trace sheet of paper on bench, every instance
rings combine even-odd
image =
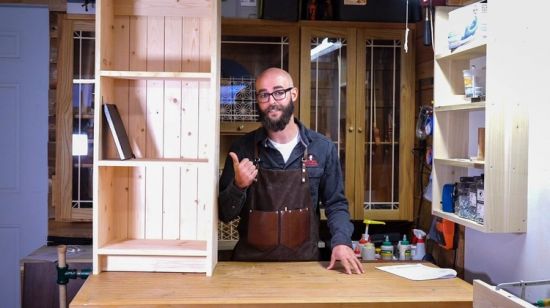
[[[381,266],[376,268],[384,271],[413,280],[426,280],[437,279],[452,278],[456,277],[457,273],[454,269],[444,268],[431,267],[420,264],[415,264],[396,265],[390,266]]]

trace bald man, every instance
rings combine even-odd
[[[327,269],[334,269],[337,261],[341,263],[346,273],[364,273],[363,267],[351,248],[351,236],[353,229],[343,188],[342,174],[336,148],[332,141],[320,134],[307,128],[293,116],[294,104],[298,97],[298,89],[294,87],[292,77],[285,71],[278,68],[268,68],[256,78],[256,96],[262,127],[241,137],[233,143],[228,154],[220,181],[219,214],[221,221],[228,222],[239,217],[239,240],[233,252],[233,260],[242,261],[306,261],[319,260],[319,228],[320,218],[319,203],[324,205],[328,225],[331,235],[331,260]]]

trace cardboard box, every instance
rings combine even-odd
[[[225,0],[221,2],[222,15],[223,17],[242,18],[258,18],[258,9],[257,0]]]
[[[474,42],[478,42],[487,38],[487,3],[481,3],[477,2],[454,10],[449,12],[448,25],[449,23],[448,42],[448,47],[450,51],[454,51],[457,48],[466,44],[471,44]]]

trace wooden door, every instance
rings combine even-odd
[[[301,46],[301,95],[300,118],[307,126],[331,138],[337,146],[344,176],[345,193],[350,205],[352,219],[412,220],[413,198],[412,192],[413,182],[414,108],[413,94],[414,76],[414,48],[410,45],[408,53],[403,50],[403,31],[394,25],[339,23],[331,27],[311,25],[302,27]]]
[[[93,16],[76,15],[63,15],[60,32],[60,39],[58,57],[58,70],[56,108],[56,170],[53,191],[53,203],[56,221],[92,221],[93,189],[92,185],[93,167],[93,98],[95,85],[94,74],[95,24]],[[83,154],[74,151],[77,144],[85,148]]]
[[[356,50],[356,32],[355,28],[321,27],[302,27],[301,46],[301,57],[300,120],[308,127],[323,134],[332,140],[337,147],[344,179],[345,191],[350,207],[350,215],[354,216],[356,205],[354,198],[355,176],[355,160],[353,156],[355,145],[356,124],[354,115],[356,104],[355,100]]]
[[[356,116],[357,129],[355,155],[356,161],[354,198],[357,204],[355,211],[355,217],[384,220],[413,220],[413,177],[414,171],[413,158],[414,136],[414,48],[409,43],[408,52],[405,51],[403,33],[402,29],[375,29],[365,28],[358,30],[357,49],[357,82],[356,103]]]

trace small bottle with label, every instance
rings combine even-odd
[[[381,253],[380,251],[381,259],[384,260],[392,260],[393,258],[394,248],[392,244],[389,240],[389,238],[386,234],[385,239],[386,240],[382,243],[381,248]]]
[[[408,240],[406,235],[403,235],[403,239],[400,243],[399,248],[399,260],[411,260],[411,246]]]

